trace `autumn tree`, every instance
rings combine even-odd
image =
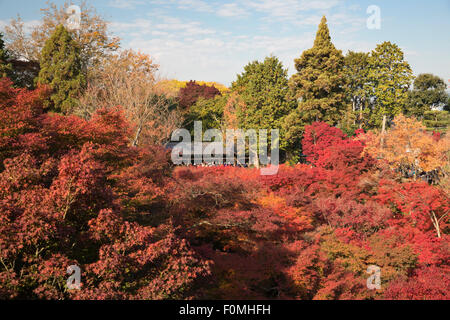
[[[432,186],[425,182],[418,182],[414,181],[401,184],[386,182],[380,185],[378,196],[380,202],[392,205],[405,215],[413,226],[423,232],[433,231],[438,238],[441,238],[444,233],[448,233],[449,229],[449,207],[450,203],[447,195],[443,189]]]
[[[224,107],[223,117],[225,128],[230,129],[239,129],[239,123],[237,114],[238,110],[245,108],[245,103],[238,93],[234,92],[230,92],[227,96],[227,101]]]
[[[189,108],[195,104],[200,98],[209,99],[213,99],[216,95],[221,95],[220,91],[213,86],[209,86],[205,84],[201,85],[195,81],[191,81],[187,83],[186,82],[186,86],[181,88],[178,95],[180,107],[184,110],[189,111]]]
[[[368,81],[366,87],[373,102],[372,103],[369,118],[369,125],[372,127],[380,127],[385,116],[389,120],[402,112],[407,104],[408,92],[413,77],[411,68],[408,62],[404,60],[404,56],[403,52],[397,45],[390,42],[383,42],[372,51],[368,60]]]
[[[98,109],[89,121],[77,117],[45,113],[43,107],[44,87],[34,91],[12,88],[9,80],[1,78],[0,83],[0,177],[0,299],[184,299],[190,297],[194,281],[207,275],[209,271],[208,263],[197,256],[187,241],[177,236],[167,211],[158,216],[158,222],[148,223],[148,217],[153,216],[155,200],[162,201],[164,182],[168,177],[169,169],[168,157],[162,148],[134,148],[129,146],[128,125],[122,112],[119,108]],[[67,267],[75,264],[82,269],[82,290],[70,290],[67,286]]]
[[[90,118],[99,107],[122,106],[126,113],[127,118],[134,127],[134,133],[130,139],[133,146],[141,143],[160,144],[169,141],[172,132],[181,125],[181,118],[174,99],[166,97],[157,85],[158,81],[157,74],[158,67],[149,55],[135,52],[131,50],[126,50],[116,55],[110,56],[103,61],[103,68],[94,81],[89,84],[87,90],[80,99],[80,103],[75,112],[86,118]],[[147,141],[142,140],[145,135]]]
[[[322,19],[312,48],[303,52],[301,57],[295,60],[295,65],[297,73],[293,75],[290,81],[293,96],[298,102],[298,112],[295,113],[308,125],[315,121],[323,121],[333,125],[338,124],[342,118],[343,113],[347,110],[345,94],[346,76],[344,70],[345,62],[341,51],[336,49],[331,40],[331,39],[325,16]]]
[[[59,25],[65,25],[69,17],[68,9],[71,3],[66,1],[61,7],[52,2],[48,2],[47,7],[41,10],[43,16],[41,23],[33,28],[30,34],[26,32],[23,22],[19,15],[16,19],[11,20],[10,24],[5,27],[5,34],[8,46],[14,58],[29,61],[33,61],[37,62],[41,60],[41,53],[47,40],[54,32]],[[119,48],[119,38],[112,36],[108,30],[108,23],[100,16],[96,12],[94,8],[84,1],[80,3],[81,15],[81,23],[79,29],[70,31],[72,38],[76,42],[80,49],[81,69],[84,75],[90,78],[91,73],[95,73],[100,64],[102,59],[115,51]]]
[[[37,80],[37,84],[42,84],[49,85],[53,92],[48,105],[52,110],[65,113],[70,113],[77,103],[77,98],[84,88],[86,84],[86,80],[81,70],[80,50],[78,46],[64,26],[61,25],[55,29],[54,34],[47,40],[42,52],[40,64],[41,68]]]
[[[178,97],[182,88],[186,88],[187,84],[192,81],[181,81],[174,79],[168,80],[163,78],[158,84],[163,91],[170,97]],[[204,85],[210,87],[214,87],[219,90],[222,95],[224,95],[230,92],[230,89],[221,83],[215,82],[200,81],[196,80],[196,84],[202,86]]]
[[[426,171],[438,170],[444,167],[448,160],[445,154],[450,147],[446,139],[441,140],[436,142],[431,135],[426,130],[425,126],[413,118],[408,118],[400,114],[395,118],[393,127],[384,134],[377,134],[369,133],[366,137],[367,141],[366,152],[370,153],[373,157],[386,160],[392,168],[414,172],[414,178],[422,171]]]

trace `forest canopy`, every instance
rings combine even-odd
[[[333,43],[326,17],[322,17],[313,46],[295,58],[295,72],[291,77],[277,56],[249,62],[230,87],[200,80],[183,81],[164,79],[154,55],[120,47],[120,40],[109,32],[107,22],[92,8],[82,5],[82,23],[93,32],[76,32],[65,27],[66,7],[50,4],[43,12],[42,24],[27,35],[19,18],[12,21],[0,37],[0,299],[101,300],[224,299],[375,300],[450,300],[450,165],[449,100],[444,80],[430,73],[415,76],[399,45],[386,40],[369,52],[341,52]],[[264,176],[256,166],[221,165],[174,166],[168,146],[173,131],[183,127],[192,131],[194,121],[201,121],[206,129],[279,129],[282,163],[276,174]],[[68,287],[67,267],[76,265],[83,272],[79,291]],[[367,287],[370,266],[381,269],[380,287],[373,291]]]

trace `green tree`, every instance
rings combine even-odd
[[[245,103],[245,107],[238,108],[238,114],[239,126],[244,129],[272,129],[281,128],[282,120],[292,109],[292,104],[286,99],[288,92],[288,82],[287,71],[277,57],[272,56],[265,58],[264,62],[255,61],[245,66],[243,73],[238,76],[236,81],[232,83],[231,90],[238,93]]]
[[[408,102],[404,111],[405,114],[414,116],[419,119],[422,119],[425,113],[433,109],[445,106],[449,97],[446,92],[446,85],[443,79],[431,74],[420,74],[414,81],[414,86],[413,90],[409,92]]]
[[[372,52],[369,58],[369,65],[368,82],[366,88],[371,96],[372,104],[369,119],[369,125],[373,127],[379,127],[382,123],[384,115],[389,119],[401,113],[404,109],[408,99],[408,91],[413,77],[411,68],[407,61],[404,60],[404,55],[402,51],[397,45],[390,42],[384,42],[376,47]]]
[[[9,62],[9,54],[5,47],[3,39],[3,35],[4,34],[0,33],[0,78],[9,76],[12,70],[11,64]]]
[[[238,126],[243,129],[254,129],[258,132],[259,129],[267,129],[269,134],[271,129],[279,129],[281,137],[280,142],[280,149],[286,150],[287,146],[283,131],[283,125],[284,119],[295,107],[291,100],[288,99],[289,89],[287,71],[277,57],[271,56],[266,58],[263,62],[254,61],[245,66],[243,73],[238,76],[236,81],[232,83],[231,89],[233,93],[238,94],[244,103],[238,105],[236,112]]]
[[[319,26],[315,40],[312,48],[303,52],[301,57],[295,60],[295,65],[297,73],[293,75],[290,82],[294,97],[298,102],[298,106],[299,112],[295,112],[301,116],[304,123],[309,124],[315,121],[323,121],[333,125],[338,124],[342,118],[343,113],[347,111],[346,97],[345,93],[346,77],[344,70],[344,57],[341,51],[336,49],[331,40],[326,18],[324,16]]]
[[[423,121],[425,125],[429,131],[441,132],[446,133],[450,125],[450,112],[443,110],[442,111],[438,110],[428,110],[430,111],[425,111],[423,115]]]
[[[77,97],[86,84],[85,77],[81,70],[80,48],[72,38],[69,32],[61,25],[56,28],[52,36],[46,42],[41,54],[41,59],[40,61],[41,69],[36,83],[49,85],[53,91],[48,102],[50,109],[57,112],[61,112],[66,114],[71,112],[72,108],[77,104]]]
[[[367,92],[366,87],[368,74],[369,70],[368,65],[369,54],[367,53],[349,51],[345,58],[345,69],[347,80],[347,95],[352,105],[352,110],[353,114],[357,114],[359,128],[362,128],[364,124],[364,114],[367,104]]]
[[[204,131],[210,129],[218,129],[224,132],[226,130],[224,120],[224,110],[229,98],[226,94],[225,96],[220,95],[215,97],[211,99],[206,99],[202,97],[190,108],[188,113],[186,116],[185,125],[184,127],[192,131],[194,127],[194,121],[202,121],[202,127]]]

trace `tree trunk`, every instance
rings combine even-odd
[[[135,147],[137,146],[139,139],[142,129],[142,128],[140,125],[137,131],[134,139],[132,143],[132,146]]]
[[[440,228],[439,223],[439,221],[436,216],[434,212],[432,212],[432,217],[431,215],[432,222],[436,230],[438,238],[441,238]]]
[[[360,104],[359,117],[360,115],[359,120],[360,125],[359,123],[359,129],[362,129],[362,120],[363,118],[362,113],[362,109],[364,101]]]
[[[382,129],[381,138],[381,148],[385,147],[384,146],[384,139],[386,131],[386,125],[387,117],[385,114],[383,117]]]

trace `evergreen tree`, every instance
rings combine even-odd
[[[202,127],[204,131],[211,129],[218,129],[223,131],[225,130],[224,117],[224,110],[228,100],[230,96],[224,95],[217,95],[213,98],[208,99],[201,97],[197,101],[189,110],[186,116],[185,122],[183,127],[188,129],[193,133],[195,121],[202,121]]]
[[[245,66],[243,73],[238,76],[236,81],[232,83],[231,89],[239,94],[245,103],[246,107],[238,109],[238,118],[240,127],[246,129],[273,129],[280,128],[282,118],[288,114],[292,108],[292,104],[286,99],[288,92],[288,84],[287,71],[277,57],[272,56],[265,58],[264,62],[255,61]]]
[[[376,47],[372,52],[369,58],[369,65],[368,82],[366,87],[371,97],[372,104],[369,119],[370,126],[375,127],[380,127],[385,115],[389,120],[402,112],[407,102],[408,96],[408,91],[413,77],[411,68],[407,61],[404,60],[404,55],[402,51],[397,45],[390,42],[384,42]]]
[[[237,117],[240,129],[265,129],[269,130],[274,129],[282,129],[283,120],[292,110],[294,106],[287,98],[289,90],[288,83],[287,71],[277,57],[271,56],[265,58],[264,62],[255,61],[245,66],[243,73],[238,76],[236,81],[232,83],[231,90],[239,95],[245,104],[239,106],[237,110]],[[283,143],[284,139],[281,139],[280,144],[281,149],[285,147]]]
[[[5,47],[3,39],[3,35],[4,34],[0,33],[0,78],[9,76],[12,70],[11,64],[9,62],[9,54]]]
[[[331,40],[326,18],[324,16],[320,23],[314,43],[314,45],[311,49],[304,51],[301,57],[295,60],[295,67],[298,72],[291,77],[291,87],[293,91],[294,98],[298,101],[298,113],[306,125],[316,121],[323,121],[333,125],[338,124],[347,110],[346,97],[345,92],[346,78],[344,70],[344,57],[341,51],[336,49]]]
[[[367,53],[349,51],[345,58],[345,70],[348,82],[347,83],[347,95],[352,105],[352,111],[358,120],[359,128],[362,128],[364,124],[364,114],[366,110],[367,102],[367,93],[366,88],[368,72],[368,62],[369,54]]]
[[[414,81],[414,89],[409,92],[408,102],[404,111],[405,114],[414,116],[419,119],[422,119],[425,113],[434,109],[440,108],[446,105],[448,98],[449,98],[446,92],[446,85],[443,79],[440,78],[431,74],[420,74]]]
[[[86,81],[81,69],[80,48],[72,38],[69,32],[61,24],[55,30],[51,37],[47,40],[41,54],[41,59],[40,61],[41,69],[36,83],[49,85],[53,91],[47,106],[52,110],[57,112],[61,112],[66,114],[71,112],[72,108],[76,105],[78,95],[85,86]]]

